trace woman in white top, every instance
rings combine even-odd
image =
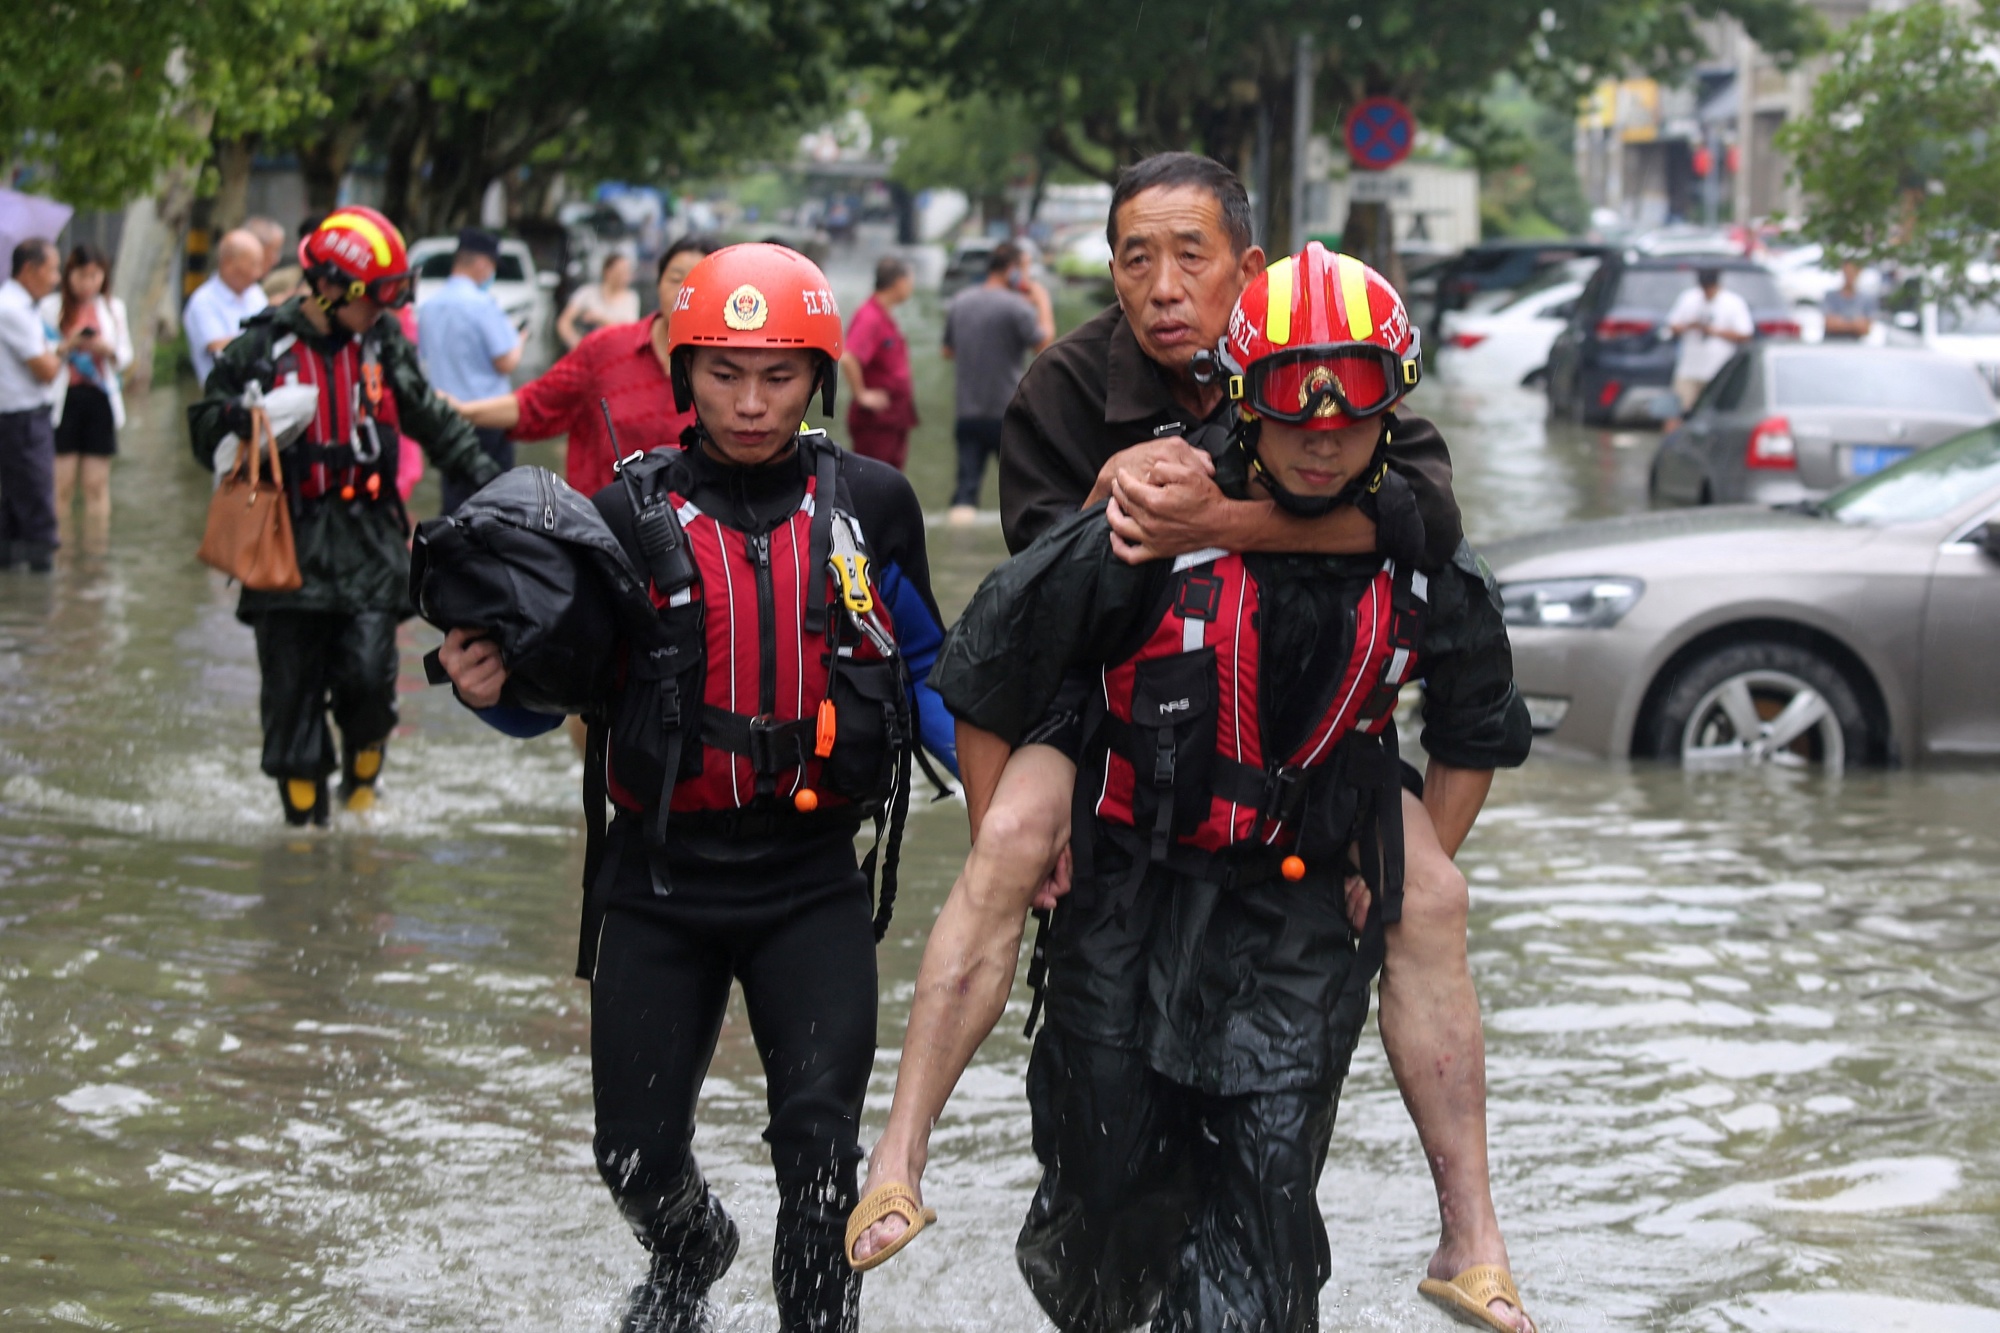
[[[604,261],[599,282],[581,287],[573,294],[557,324],[557,332],[567,349],[574,349],[588,333],[606,326],[637,322],[640,310],[638,294],[631,284],[633,270],[632,259],[623,253],[614,253]]]
[[[110,511],[109,471],[118,432],[126,418],[120,380],[134,359],[125,304],[107,292],[110,265],[100,248],[87,243],[74,246],[64,265],[60,287],[44,299],[39,309],[44,322],[65,336],[75,335],[66,365],[55,382],[55,495],[58,518],[67,524],[80,479],[87,535],[101,538],[107,529]]]

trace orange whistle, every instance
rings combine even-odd
[[[818,707],[814,753],[816,757],[823,759],[829,757],[834,746],[837,732],[837,717],[835,707],[830,699],[823,699]]]
[[[347,483],[341,489],[340,494],[342,501],[352,501],[356,495],[356,489],[352,483]]]
[[[372,472],[367,479],[366,487],[370,500],[379,499],[382,486],[381,474]]]
[[[1296,855],[1291,855],[1283,859],[1280,869],[1284,879],[1295,882],[1303,879],[1306,873],[1306,864],[1302,858]]]
[[[812,813],[818,808],[819,800],[816,792],[810,788],[801,788],[795,795],[793,799],[796,810],[802,813]]]
[[[364,389],[370,407],[379,405],[383,394],[383,380],[379,364],[372,362],[365,362],[362,366]]]

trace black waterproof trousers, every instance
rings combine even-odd
[[[255,634],[261,678],[260,708],[264,737],[261,770],[272,777],[318,780],[338,769],[340,761],[328,723],[328,710],[349,754],[386,739],[396,725],[397,615],[392,611],[370,611],[352,614],[273,609],[248,617]]]
[[[1330,1246],[1315,1194],[1334,1124],[1339,1087],[1215,1097],[1174,1082],[1150,1069],[1142,1053],[1080,1039],[1051,1024],[1043,1029],[1032,1053],[1028,1082],[1034,1149],[1045,1171],[1017,1244],[1017,1261],[1031,1291],[1062,1333],[1113,1333],[1149,1324],[1156,1333],[1296,1333],[1317,1328],[1318,1293],[1331,1274]]]
[[[699,1092],[717,1042],[732,982],[741,983],[753,1037],[766,1074],[770,1120],[765,1132],[779,1193],[773,1279],[784,1333],[845,1333],[858,1327],[859,1280],[842,1253],[846,1218],[858,1199],[859,1122],[876,1046],[877,973],[869,891],[845,834],[797,856],[771,855],[731,863],[674,857],[668,894],[657,894],[638,822],[629,815],[614,821],[606,851],[611,878],[593,980],[592,1057],[596,1118],[595,1152],[601,1174],[639,1240],[680,1297],[696,1298],[727,1269],[736,1249],[736,1228],[709,1189],[690,1151]]]

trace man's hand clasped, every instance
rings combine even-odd
[[[508,673],[497,645],[478,631],[453,628],[439,649],[439,660],[447,672],[460,699],[474,710],[488,708],[499,704]]]
[[[1214,544],[1217,506],[1229,502],[1213,479],[1215,462],[1208,454],[1191,446],[1182,436],[1172,436],[1130,447],[1111,457],[1099,474],[1098,493],[1109,497],[1107,508],[1113,551],[1130,565],[1176,556]]]

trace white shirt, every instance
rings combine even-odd
[[[16,280],[10,278],[0,285],[0,413],[12,413],[51,406],[57,387],[38,379],[25,363],[50,351],[54,345],[30,293]]]
[[[209,344],[221,340],[233,340],[238,334],[244,321],[265,309],[270,302],[260,285],[252,283],[239,294],[230,290],[218,274],[213,274],[190,295],[183,310],[182,322],[197,379],[204,385],[213,367],[214,355],[208,349]]]
[[[1742,297],[1722,287],[1711,301],[1697,285],[1682,293],[1669,311],[1668,325],[1703,325],[1748,337],[1755,334],[1755,326],[1750,309]],[[1709,381],[1733,356],[1739,345],[1725,338],[1703,333],[1698,327],[1690,327],[1681,336],[1675,378]]]

